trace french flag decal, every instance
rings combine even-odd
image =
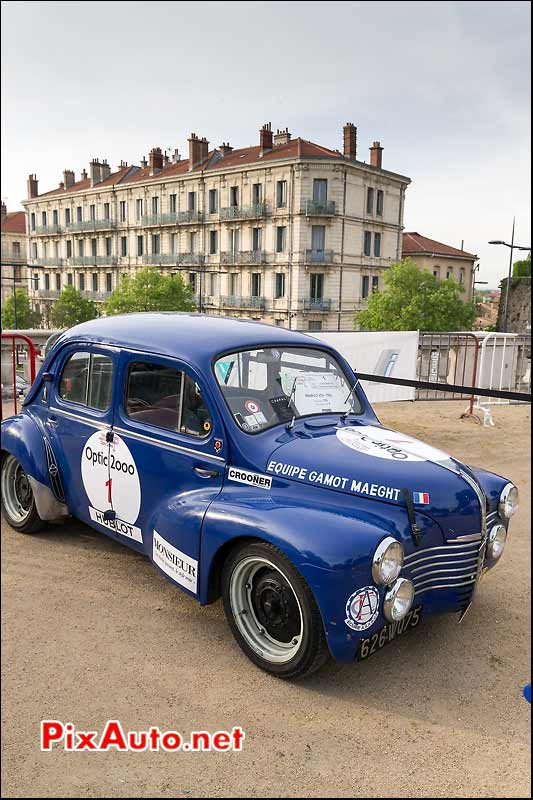
[[[413,492],[413,502],[417,504],[429,505],[430,501],[430,497],[429,493],[425,492]]]

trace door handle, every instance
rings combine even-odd
[[[216,476],[220,475],[218,470],[214,470],[202,468],[196,465],[193,469],[199,476],[205,479],[218,477]]]
[[[49,425],[53,427],[57,427],[60,423],[60,421],[57,417],[53,416],[49,416],[47,421]]]

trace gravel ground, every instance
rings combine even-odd
[[[2,522],[3,570],[3,796],[16,797],[530,797],[530,706],[522,696],[522,687],[530,681],[530,407],[498,407],[494,413],[496,428],[489,429],[459,418],[465,402],[421,402],[383,405],[377,409],[383,422],[424,439],[466,461],[505,474],[520,486],[522,504],[500,565],[482,581],[474,605],[461,625],[448,616],[424,620],[420,627],[360,665],[331,664],[310,679],[290,685],[270,677],[255,668],[239,651],[227,628],[220,602],[204,609],[166,582],[144,558],[73,520],[34,536],[18,535]],[[39,751],[39,722],[43,717],[71,721],[81,730],[102,730],[106,718],[119,718],[127,730],[154,726],[188,733],[191,729],[221,730],[240,724],[247,733],[243,753],[184,753],[100,754]]]

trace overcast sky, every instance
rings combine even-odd
[[[476,252],[481,258],[481,278],[494,287],[507,270],[508,248],[487,246],[487,239],[510,238],[512,218],[517,215],[517,244],[530,245],[530,2],[13,2],[2,2],[2,197],[11,211],[22,206],[28,173],[37,173],[40,192],[56,188],[66,167],[74,169],[77,176],[93,157],[106,157],[114,168],[122,159],[134,164],[155,145],[187,152],[187,138],[192,130],[217,145],[226,140],[236,147],[255,144],[263,121],[326,146],[342,149],[342,125],[349,120],[358,126],[359,159],[368,160],[368,144],[378,138],[384,147],[384,167],[412,177],[406,203],[405,226],[435,239]]]

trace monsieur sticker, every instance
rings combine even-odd
[[[439,463],[451,463],[449,455],[407,435],[375,426],[351,426],[337,429],[336,434],[339,441],[346,446],[358,452],[371,456],[395,461],[412,462],[428,461]]]
[[[360,631],[368,629],[377,619],[379,612],[379,595],[374,586],[367,586],[356,591],[349,597],[346,606],[346,615],[345,624],[353,630]]]
[[[153,560],[155,564],[173,580],[187,589],[196,594],[197,592],[197,584],[198,562],[172,545],[154,530],[153,539]]]

